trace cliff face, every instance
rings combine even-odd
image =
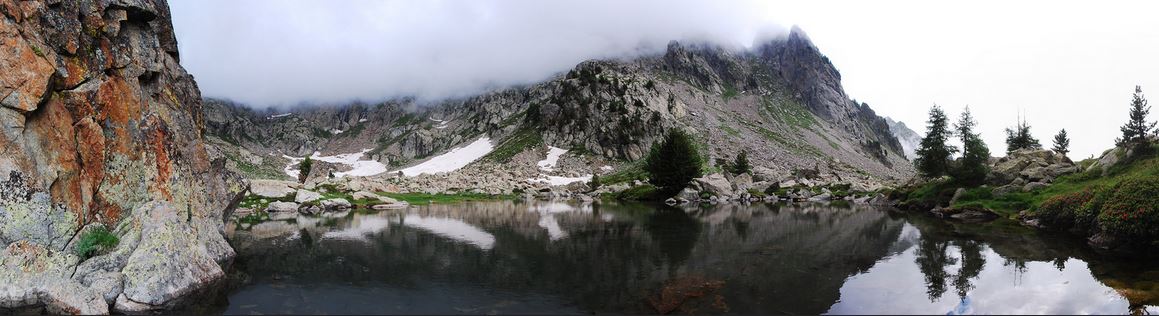
[[[192,77],[178,64],[179,56],[165,0],[18,1],[0,0],[0,165],[0,244],[8,247],[0,252],[0,283],[10,286],[0,296],[0,309],[44,305],[56,312],[107,312],[110,304],[125,312],[179,304],[180,297],[223,275],[220,265],[235,255],[223,237],[223,215],[245,186],[223,168],[224,161],[207,150],[202,138],[204,124],[199,91]],[[73,254],[73,249],[89,229],[104,226],[120,238],[120,244],[87,261]]]
[[[283,111],[256,111],[224,101],[207,102],[209,134],[246,150],[234,155],[239,165],[258,166],[280,159],[282,153],[300,157],[318,150],[325,154],[351,153],[369,149],[370,157],[398,169],[455,147],[487,135],[500,148],[523,146],[529,151],[544,151],[544,144],[621,162],[643,159],[653,143],[674,127],[688,130],[703,143],[710,160],[729,159],[744,150],[755,166],[767,167],[785,179],[796,170],[815,169],[840,179],[855,178],[876,183],[908,178],[913,172],[897,139],[890,132],[888,124],[867,105],[854,102],[843,92],[838,71],[800,29],[749,50],[737,51],[706,44],[670,43],[664,53],[627,60],[600,60],[583,62],[564,74],[536,84],[497,90],[470,98],[421,105],[405,98],[372,105],[327,105]],[[597,170],[575,170],[581,174],[601,172]],[[277,173],[277,167],[267,169],[263,174]]]

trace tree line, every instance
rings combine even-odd
[[[967,105],[956,123],[951,127],[948,118],[940,106],[935,105],[930,108],[926,135],[922,139],[916,152],[915,166],[921,175],[928,178],[949,176],[964,184],[982,184],[988,171],[989,149],[974,130],[977,124]],[[1156,123],[1146,121],[1150,108],[1140,86],[1136,86],[1129,109],[1129,120],[1120,129],[1122,136],[1116,139],[1116,146],[1129,149],[1136,153],[1150,148],[1148,139],[1155,127]],[[1016,151],[1026,149],[1042,149],[1042,145],[1030,132],[1030,126],[1022,116],[1015,126],[1005,129],[1008,155]],[[1062,129],[1054,136],[1052,150],[1065,156],[1069,151],[1070,140],[1066,130]],[[954,160],[953,155],[959,152],[958,147],[946,143],[953,137],[957,137],[963,145],[961,158]]]

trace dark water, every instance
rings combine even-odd
[[[231,240],[238,253],[228,293],[202,304],[208,311],[229,314],[448,314],[609,313],[769,313],[784,314],[917,313],[926,314],[1159,313],[1159,260],[1113,260],[1091,253],[1081,242],[1038,233],[1010,224],[955,226],[933,219],[870,207],[837,207],[821,205],[728,205],[680,209],[635,205],[577,205],[547,202],[490,202],[427,206],[387,212],[354,212],[318,218],[297,217],[233,230]]]

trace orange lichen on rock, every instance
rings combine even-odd
[[[168,201],[172,201],[172,196],[168,188],[170,178],[172,174],[170,157],[166,145],[170,142],[168,134],[159,119],[151,118],[152,128],[149,139],[156,164],[157,172],[157,177],[155,180],[155,189]]]

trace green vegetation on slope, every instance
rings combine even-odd
[[[496,162],[506,162],[516,155],[531,147],[537,146],[541,146],[543,142],[541,135],[538,131],[530,128],[525,128],[518,131],[497,147],[491,152],[484,156],[484,159]]]

